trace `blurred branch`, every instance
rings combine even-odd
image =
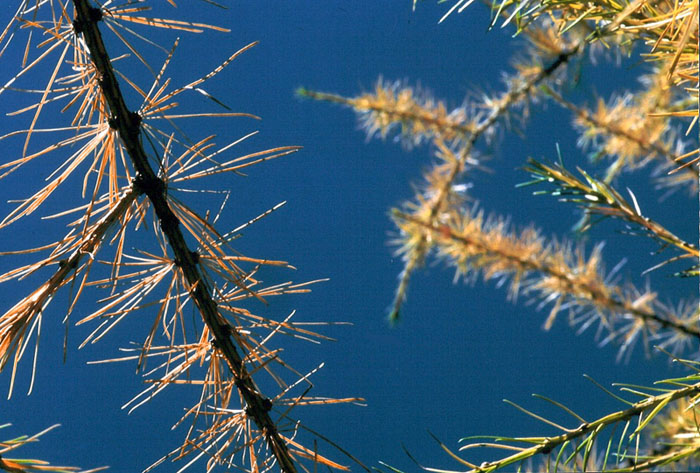
[[[586,261],[581,254],[573,255],[565,247],[545,246],[537,232],[526,229],[520,237],[508,235],[503,222],[484,222],[482,215],[468,211],[461,215],[455,215],[447,222],[435,223],[420,219],[413,215],[396,210],[392,212],[400,228],[408,234],[421,233],[426,235],[461,273],[482,270],[486,279],[498,276],[511,275],[513,279],[513,294],[517,293],[521,281],[531,272],[540,273],[540,277],[528,282],[528,288],[539,291],[543,301],[556,301],[545,326],[550,326],[567,297],[574,298],[578,309],[590,308],[618,315],[620,319],[601,316],[601,321],[614,336],[621,336],[624,341],[623,347],[635,339],[635,335],[648,324],[670,330],[684,337],[689,337],[700,341],[700,330],[695,316],[687,319],[674,315],[669,309],[664,316],[653,310],[654,294],[649,292],[636,295],[606,283],[599,269],[599,256],[596,252]],[[616,320],[623,320],[628,314],[638,321],[619,333],[615,327]]]
[[[550,87],[544,86],[546,95],[552,98],[558,104],[574,113],[577,118],[611,135],[619,137],[630,144],[634,149],[635,154],[640,155],[645,154],[644,158],[651,156],[659,156],[664,158],[666,165],[677,165],[678,161],[684,157],[672,153],[668,146],[665,146],[661,140],[650,140],[648,129],[641,128],[641,133],[628,129],[623,128],[615,119],[604,121],[587,109],[576,106]],[[696,184],[699,176],[697,166],[691,165],[676,169],[687,175],[688,180]],[[611,170],[605,181],[610,182],[620,164]],[[626,115],[632,119],[638,118],[625,109]],[[646,112],[643,118],[654,119]],[[634,126],[639,129],[639,121]]]
[[[525,99],[545,80],[553,76],[558,69],[566,65],[579,51],[580,44],[558,55],[553,62],[522,82],[514,84],[512,88],[497,100],[493,101],[490,112],[467,137],[464,144],[460,147],[456,154],[456,158],[450,163],[450,167],[440,178],[436,183],[431,183],[431,198],[415,212],[415,215],[421,214],[425,215],[426,221],[432,225],[436,224],[436,220],[439,213],[444,210],[449,195],[458,177],[464,170],[467,160],[471,157],[475,143],[487,131],[513,106]],[[401,274],[399,284],[393,304],[393,308],[389,318],[393,321],[398,320],[400,308],[405,294],[412,271],[420,265],[430,245],[425,234],[411,243],[411,248],[405,254],[405,267]]]

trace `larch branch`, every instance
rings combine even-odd
[[[112,113],[111,123],[118,133],[136,171],[135,186],[148,197],[159,220],[160,227],[167,238],[177,263],[189,285],[189,292],[214,339],[214,344],[226,359],[240,394],[246,404],[247,411],[262,432],[282,471],[286,473],[296,473],[296,468],[286,444],[278,432],[274,422],[269,415],[270,401],[259,393],[231,337],[238,338],[235,329],[222,317],[198,266],[198,254],[189,248],[180,227],[180,222],[168,204],[164,181],[158,177],[148,161],[148,157],[139,139],[141,118],[138,114],[129,110],[123,97],[98,26],[102,14],[100,10],[91,6],[88,0],[72,0],[77,12],[74,24],[77,33],[82,33],[99,76],[99,85]]]

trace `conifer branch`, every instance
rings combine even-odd
[[[431,184],[429,193],[434,196],[417,209],[414,215],[424,215],[428,223],[435,224],[437,216],[446,209],[446,202],[457,179],[462,174],[468,159],[472,156],[474,146],[478,139],[494,125],[511,107],[525,99],[544,81],[553,76],[558,69],[566,65],[570,59],[577,55],[581,42],[579,46],[575,46],[557,56],[551,64],[521,83],[516,85],[499,99],[493,101],[491,110],[487,117],[481,121],[465,139],[464,143],[456,153],[455,159],[448,160],[448,169],[444,171],[440,170],[440,176],[435,182]],[[390,320],[394,321],[398,320],[400,308],[405,294],[412,271],[420,265],[427,252],[430,245],[426,234],[411,242],[411,249],[404,254],[405,266],[400,277],[400,281],[393,304]],[[435,141],[445,154],[450,154],[440,139]]]
[[[466,111],[460,107],[448,113],[446,105],[440,101],[417,97],[415,92],[409,87],[401,88],[398,83],[391,85],[379,80],[373,93],[369,93],[356,97],[349,97],[301,88],[297,90],[297,94],[303,97],[349,106],[359,114],[365,115],[364,124],[369,136],[376,130],[385,138],[394,125],[401,124],[403,136],[417,144],[424,138],[430,139],[436,135],[447,141],[464,138],[474,132],[476,123],[467,120]]]
[[[621,338],[623,342],[622,349],[626,349],[639,331],[647,328],[654,332],[661,328],[669,330],[684,338],[689,337],[700,341],[700,329],[694,316],[680,317],[656,303],[654,293],[647,292],[640,295],[606,283],[599,266],[600,256],[596,251],[586,261],[580,252],[574,256],[565,246],[544,246],[538,233],[532,229],[524,230],[521,236],[508,235],[503,221],[485,222],[482,214],[467,210],[461,215],[452,215],[448,221],[438,223],[422,220],[413,215],[395,210],[393,214],[400,228],[407,234],[423,234],[438,247],[439,253],[458,269],[458,274],[482,271],[485,279],[510,275],[512,279],[512,295],[518,294],[521,282],[534,272],[540,275],[526,282],[525,292],[536,291],[540,294],[539,298],[545,301],[555,300],[553,308],[545,324],[548,329],[568,299],[575,299],[577,312],[592,308],[600,314],[601,322],[610,332],[612,338]],[[633,317],[637,322],[623,330],[616,326],[628,316]],[[654,309],[664,309],[661,314]]]
[[[579,2],[528,0],[524,2],[513,0],[492,0],[490,5],[496,13],[491,26],[495,25],[499,17],[503,17],[503,27],[513,22],[519,32],[526,29],[537,19],[541,17],[551,18],[557,25],[560,32],[565,32],[579,24],[587,23],[591,32],[586,39],[587,42],[601,41],[605,44],[615,37],[624,37],[627,41],[644,42],[651,46],[650,57],[669,63],[667,79],[677,85],[685,83],[698,84],[698,2],[694,0],[683,0],[676,2],[664,0],[649,2],[639,0],[624,4],[600,2],[589,4]],[[454,11],[463,11],[474,0],[457,0],[441,20],[442,21]],[[697,117],[697,109],[689,112]]]
[[[102,11],[89,5],[89,0],[73,0],[76,9],[75,28],[77,33],[81,33],[89,49],[91,58],[99,75],[99,84],[113,117],[113,125],[117,130],[136,172],[134,183],[137,189],[148,197],[158,218],[161,229],[167,238],[176,262],[189,285],[189,292],[213,337],[216,349],[224,356],[234,377],[236,386],[246,404],[246,410],[255,421],[265,438],[282,471],[286,473],[296,473],[296,467],[285,442],[279,433],[269,414],[271,402],[259,392],[244,365],[243,359],[232,340],[241,338],[236,330],[222,317],[198,266],[198,254],[189,248],[179,227],[180,223],[168,204],[164,181],[156,175],[148,161],[148,157],[140,141],[140,116],[128,108],[121,92],[97,24],[102,15]]]
[[[437,149],[442,162],[427,174],[428,190],[423,194],[431,196],[421,201],[414,215],[420,215],[428,221],[434,222],[437,215],[450,206],[447,202],[457,179],[464,172],[466,164],[479,162],[472,157],[475,144],[485,134],[512,108],[536,93],[542,82],[552,77],[576,55],[584,43],[580,42],[555,55],[549,66],[542,66],[522,80],[514,79],[508,91],[500,97],[488,100],[483,106],[490,111],[482,118],[468,119],[464,110],[457,109],[448,114],[443,103],[429,100],[417,101],[411,89],[386,88],[379,81],[374,93],[352,98],[304,89],[297,91],[300,95],[311,98],[349,106],[360,114],[366,114],[363,120],[369,133],[379,130],[384,137],[393,125],[401,124],[404,135],[416,143],[425,138],[430,139]],[[430,246],[425,236],[416,236],[404,253],[404,267],[399,277],[399,281],[389,318],[393,322],[398,321],[401,306],[406,294],[412,272],[421,266]]]
[[[54,425],[30,436],[26,435],[21,435],[11,439],[0,442],[0,470],[11,473],[25,473],[30,470],[33,471],[44,471],[58,473],[94,473],[107,469],[107,467],[103,467],[87,470],[83,470],[77,467],[52,465],[46,461],[36,459],[18,458],[7,458],[6,454],[31,443],[37,442],[42,436],[60,426]],[[0,424],[0,429],[9,427],[12,424]]]
[[[17,303],[0,317],[0,371],[4,368],[14,352],[13,372],[10,387],[10,397],[12,393],[17,366],[25,351],[19,348],[26,343],[27,328],[33,325],[32,321],[46,308],[56,291],[77,276],[81,262],[86,255],[92,257],[97,251],[105,235],[120,219],[127,211],[137,198],[137,193],[132,189],[128,189],[103,217],[88,228],[88,232],[66,250],[57,252],[53,255],[37,263],[21,269],[18,273],[22,275],[28,274],[39,268],[52,263],[57,263],[59,267],[52,276],[29,295]],[[76,247],[66,258],[61,258],[70,247]],[[3,275],[2,279],[6,279],[8,275]]]
[[[683,157],[672,153],[668,146],[664,145],[661,137],[655,138],[646,127],[641,127],[637,116],[628,107],[624,107],[624,112],[628,119],[624,124],[631,120],[635,120],[635,130],[626,129],[622,127],[616,116],[606,120],[602,120],[588,109],[576,106],[551,88],[547,87],[546,94],[553,99],[556,103],[569,110],[582,122],[595,128],[597,134],[600,130],[609,135],[619,137],[624,141],[617,147],[626,149],[628,154],[638,159],[645,160],[651,157],[664,157],[666,165],[675,165]],[[697,166],[687,166],[683,168],[685,179],[696,186],[699,174]],[[620,158],[610,168],[604,181],[609,183],[619,170],[625,163],[625,158]],[[652,111],[647,109],[642,118],[653,119],[647,115]],[[607,151],[605,146],[602,151]],[[641,129],[642,133],[637,132]]]
[[[574,202],[580,204],[587,213],[618,217],[635,224],[644,229],[648,235],[666,245],[672,245],[681,250],[686,256],[696,259],[700,257],[700,252],[696,245],[685,241],[668,230],[660,224],[643,215],[633,193],[629,191],[633,201],[633,205],[628,202],[608,183],[595,179],[578,167],[578,171],[583,175],[585,182],[572,174],[560,164],[547,165],[530,158],[524,169],[530,173],[536,179],[525,184],[553,183],[557,186],[550,194],[559,197],[561,201]]]
[[[556,462],[558,466],[565,448],[578,440],[582,440],[578,447],[573,447],[573,452],[564,463],[569,463],[575,456],[585,456],[581,450],[589,451],[603,429],[620,424],[629,424],[632,419],[639,417],[640,424],[626,439],[624,431],[620,439],[620,444],[633,442],[645,427],[665,408],[673,401],[689,399],[691,403],[696,402],[700,393],[700,383],[696,382],[692,384],[683,383],[683,387],[655,396],[649,396],[633,404],[629,408],[611,413],[590,422],[585,422],[574,429],[567,429],[562,435],[543,437],[511,438],[501,438],[506,444],[497,444],[500,448],[513,443],[535,444],[530,447],[516,447],[521,451],[498,460],[484,462],[468,471],[475,473],[489,473],[526,460],[538,455],[549,455],[559,450]],[[619,465],[609,469],[605,463],[601,471],[620,473],[638,471],[646,471],[652,467],[672,463],[691,456],[700,451],[700,444],[693,442],[686,446],[682,444],[661,455],[656,455],[649,458],[632,454],[624,455],[616,461],[631,460],[632,464],[628,466]],[[470,444],[460,448],[461,451],[480,444]],[[585,460],[581,470],[589,469]],[[697,380],[697,376],[689,376],[687,380]]]

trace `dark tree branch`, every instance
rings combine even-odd
[[[102,16],[101,11],[91,6],[88,0],[72,0],[76,10],[74,26],[76,33],[82,34],[99,75],[99,83],[112,115],[110,125],[118,131],[121,140],[130,157],[136,172],[134,186],[148,197],[159,220],[160,226],[167,238],[175,259],[189,285],[189,293],[214,338],[214,345],[226,359],[240,394],[246,404],[246,411],[260,429],[284,473],[296,473],[296,468],[285,442],[278,432],[274,422],[269,415],[270,401],[259,392],[247,371],[242,358],[232,339],[237,335],[234,328],[222,317],[198,266],[198,254],[189,248],[182,233],[179,220],[168,205],[164,182],[153,170],[139,138],[141,117],[127,108],[97,24]]]

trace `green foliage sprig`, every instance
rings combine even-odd
[[[523,169],[530,173],[535,179],[522,185],[542,184],[553,185],[553,190],[534,192],[538,194],[548,194],[556,197],[563,202],[573,202],[582,207],[589,216],[598,215],[617,218],[631,223],[644,230],[644,234],[656,240],[664,246],[674,246],[683,253],[661,264],[681,258],[692,258],[696,260],[700,257],[700,253],[696,245],[685,241],[658,223],[643,214],[633,192],[627,189],[632,202],[628,202],[612,185],[591,176],[583,170],[577,168],[583,179],[577,177],[564,168],[563,164],[545,164],[531,158]],[[586,223],[579,229],[585,232],[591,224],[591,219],[586,219]]]
[[[699,437],[696,429],[685,430],[683,436],[676,434],[674,438],[662,439],[671,443],[656,454],[647,453],[647,448],[640,448],[640,434],[648,428],[652,429],[666,407],[679,405],[693,416],[696,411],[695,405],[700,395],[700,379],[696,373],[686,377],[658,381],[656,385],[672,386],[676,389],[654,387],[654,391],[662,391],[662,394],[652,395],[635,388],[634,393],[643,398],[635,402],[627,401],[618,396],[616,398],[627,403],[629,407],[588,422],[565,406],[541,396],[536,396],[564,410],[582,423],[575,428],[566,428],[507,401],[523,412],[564,432],[559,435],[543,437],[486,437],[496,442],[484,443],[469,443],[461,447],[461,451],[482,447],[505,450],[513,450],[517,452],[501,459],[483,462],[477,466],[463,459],[459,461],[475,472],[491,472],[523,462],[537,455],[547,456],[538,468],[547,471],[596,471],[619,472],[647,471],[655,467],[690,461],[698,455]],[[603,446],[604,454],[595,453],[597,444]],[[469,437],[461,440],[470,442],[478,437]],[[633,391],[625,387],[625,391]]]
[[[52,465],[48,462],[36,459],[18,458],[9,458],[5,457],[6,453],[20,448],[28,444],[38,442],[42,436],[58,427],[58,425],[54,425],[42,431],[30,436],[26,435],[22,435],[8,440],[0,441],[0,470],[12,473],[23,473],[28,470],[52,472],[57,473],[94,473],[107,469],[104,467],[88,470],[83,470],[77,467]],[[10,424],[1,424],[0,429],[10,427]]]

